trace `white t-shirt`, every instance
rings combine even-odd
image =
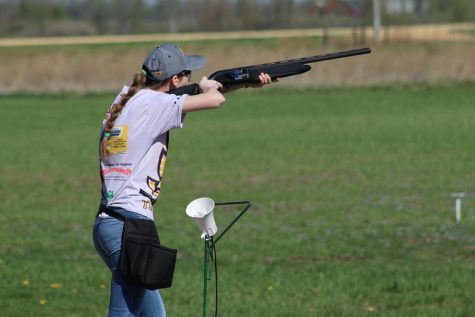
[[[168,134],[169,130],[182,127],[184,116],[181,111],[186,95],[178,96],[146,89],[141,89],[127,103],[116,120],[111,132],[109,142],[109,155],[100,160],[100,172],[102,183],[102,195],[101,204],[111,207],[116,207],[139,213],[153,219],[153,206],[159,196],[162,178],[167,156]],[[120,102],[122,94],[128,93],[128,87],[124,86],[114,103]],[[108,114],[103,123],[103,130],[106,121]]]

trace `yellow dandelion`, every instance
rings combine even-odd
[[[101,284],[98,286],[102,289],[105,289],[106,287],[106,285],[105,284]]]
[[[62,284],[58,283],[53,283],[49,286],[54,289],[58,289],[62,287]]]
[[[48,301],[45,299],[40,299],[39,304],[41,305],[45,305]]]
[[[369,312],[375,312],[376,310],[377,309],[373,306],[369,305],[368,304],[367,309]]]
[[[30,282],[28,279],[26,279],[22,281],[22,284],[25,286],[29,286]]]

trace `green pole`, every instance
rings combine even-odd
[[[206,236],[205,237],[204,260],[204,279],[203,300],[203,317],[207,317],[207,297],[208,281],[211,278],[208,265],[209,263],[209,245],[210,237]]]

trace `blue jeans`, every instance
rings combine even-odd
[[[111,217],[105,218],[96,217],[93,229],[93,239],[96,250],[106,264],[112,272],[109,312],[108,317],[128,317],[132,316],[149,317],[166,317],[166,312],[160,294],[158,290],[151,291],[136,285],[132,285],[123,280],[120,270],[120,260],[121,240],[123,228],[123,221]],[[120,211],[123,215],[129,218],[147,218],[137,213],[125,211]]]

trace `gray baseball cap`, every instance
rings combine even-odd
[[[191,71],[199,69],[203,67],[205,63],[205,58],[200,55],[193,55],[189,56],[185,55],[179,47],[173,44],[166,44],[154,48],[145,59],[143,64],[142,69],[147,79],[154,81],[160,81],[168,79],[184,71]]]

